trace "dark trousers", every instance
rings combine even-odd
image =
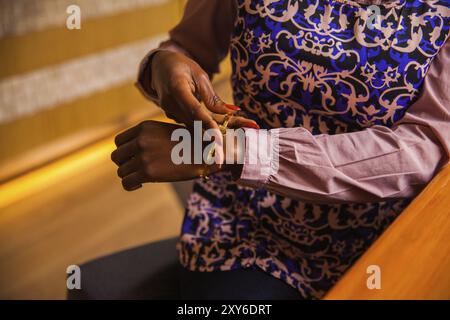
[[[68,299],[236,299],[300,299],[299,293],[284,282],[269,275],[258,269],[243,269],[231,271],[201,272],[192,272],[180,266],[175,246],[177,239],[174,238],[134,248],[96,259],[80,266],[81,270],[81,290],[68,290]]]
[[[270,275],[259,269],[241,269],[229,271],[199,272],[192,272],[180,266],[179,270],[180,288],[181,299],[196,299],[223,300],[227,299],[232,300],[249,300],[253,299],[262,300],[266,299],[285,300],[292,300],[301,299],[300,293],[293,288],[282,281]]]

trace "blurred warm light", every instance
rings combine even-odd
[[[48,187],[77,174],[80,174],[104,162],[105,158],[109,158],[111,153],[115,148],[113,137],[110,137],[67,156],[50,164],[35,170],[17,178],[0,185],[0,209],[26,198]],[[155,116],[152,120],[168,122],[174,122],[162,116]]]
[[[110,153],[114,150],[114,144],[112,139],[107,139],[72,154],[64,158],[10,181],[0,185],[0,209],[28,197],[45,188],[55,184],[59,181],[66,179],[76,174],[87,170],[104,161],[105,157],[109,157]]]

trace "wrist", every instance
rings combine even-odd
[[[164,65],[168,64],[164,60],[167,55],[173,53],[170,49],[160,48],[154,51],[150,56],[147,63],[146,68],[146,72],[147,76],[146,77],[149,82],[149,87],[150,91],[156,94],[158,87],[155,83],[160,81],[160,75],[165,74]]]
[[[245,136],[245,132],[242,128],[235,130],[228,130],[228,134],[227,136],[226,124],[224,132],[221,128],[222,135],[221,136],[222,143],[218,142],[202,141],[203,145],[202,150],[202,163],[199,175],[204,177],[218,172],[227,172],[232,174],[234,180],[236,180],[240,178],[243,168],[245,152],[245,145],[246,141]]]
[[[225,157],[225,161],[221,169],[232,174],[234,180],[238,180],[241,175],[243,167],[245,151],[245,135],[242,140],[237,137],[233,137],[232,139],[227,139],[226,135],[223,136],[224,143],[223,150]]]
[[[222,162],[218,162],[218,157],[215,157],[214,161],[211,164],[203,163],[200,175],[203,176],[207,176],[219,172],[227,172],[232,174],[233,179],[237,180],[240,176],[243,168],[243,163],[245,148],[245,139],[239,140],[240,139],[234,140],[234,144],[229,142],[226,135],[222,135],[222,139],[223,143],[222,146],[223,157]],[[205,152],[206,145],[204,145],[203,152]]]

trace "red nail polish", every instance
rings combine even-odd
[[[225,104],[226,107],[234,111],[238,111],[242,109],[241,108],[237,106],[228,104]]]
[[[259,125],[255,123],[251,122],[249,122],[245,124],[245,127],[256,129],[260,129]]]

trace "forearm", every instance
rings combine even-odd
[[[375,127],[364,131],[346,134],[313,136],[304,128],[291,128],[275,129],[270,131],[270,144],[266,146],[271,148],[271,152],[257,150],[258,143],[247,143],[246,148],[245,163],[238,183],[253,187],[263,187],[274,192],[288,197],[315,202],[331,203],[336,202],[366,202],[381,201],[396,198],[406,198],[415,196],[431,179],[439,168],[448,161],[445,151],[430,129],[419,125],[407,125],[394,130],[384,127]],[[250,153],[259,154],[258,164],[249,164]]]
[[[433,62],[425,79],[421,94],[417,101],[409,108],[404,117],[391,128],[376,126],[357,132],[328,135],[313,136],[305,128],[287,128],[271,130],[271,136],[279,135],[278,143],[273,144],[271,157],[262,159],[258,165],[244,164],[240,183],[251,186],[262,186],[273,191],[290,197],[318,202],[360,202],[379,201],[395,198],[413,197],[427,184],[439,168],[448,162],[450,154],[450,45],[448,41]],[[247,145],[246,162],[255,150],[257,143]],[[273,166],[267,167],[267,162]],[[266,151],[261,154],[270,154]]]

